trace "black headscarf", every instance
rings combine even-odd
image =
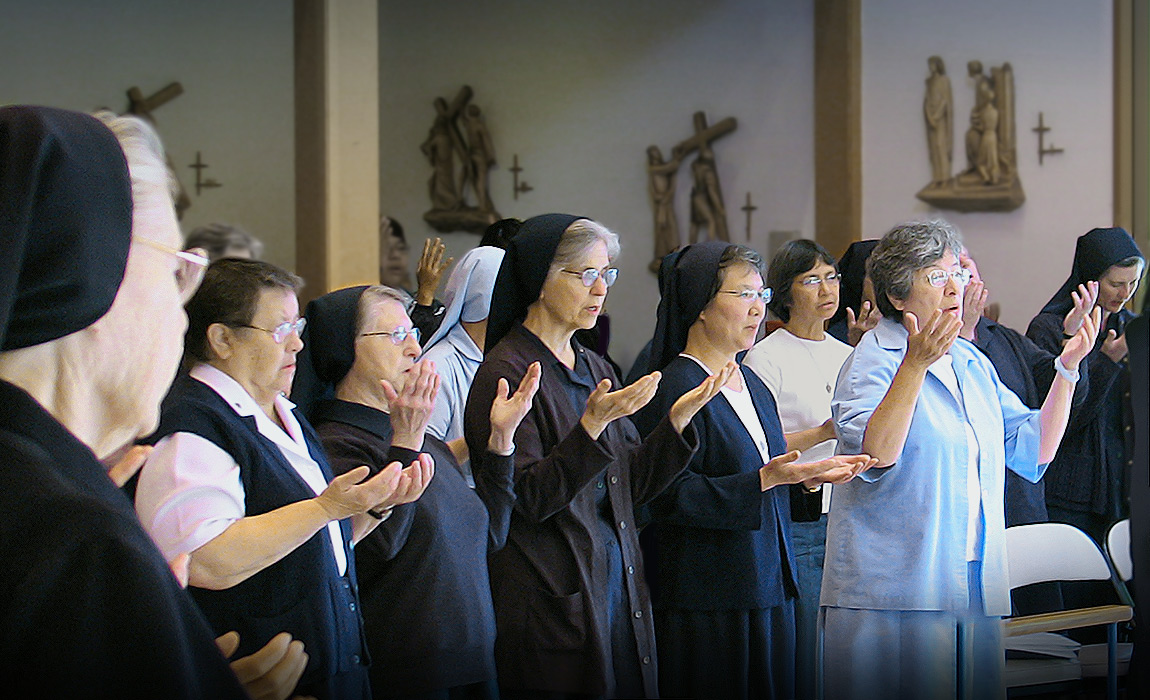
[[[660,266],[661,286],[661,299],[658,307],[656,328],[651,350],[648,372],[661,370],[686,347],[688,332],[711,299],[710,293],[719,271],[719,264],[723,254],[732,244],[717,240],[709,240],[697,244],[689,245],[665,256]]]
[[[862,301],[863,285],[866,273],[866,262],[879,241],[874,239],[853,242],[844,253],[838,264],[838,270],[841,276],[839,307],[828,323],[832,326],[846,320],[846,311],[848,306],[858,317]]]
[[[360,298],[368,286],[356,286],[330,292],[309,302],[305,311],[307,322],[303,337],[304,347],[297,359],[297,370],[292,389],[291,399],[307,417],[313,409],[320,401],[334,397],[334,388],[349,372],[355,360],[356,322]]]
[[[586,217],[563,214],[545,214],[525,220],[515,235],[508,241],[505,254],[494,286],[484,351],[489,353],[514,325],[525,318],[528,307],[538,299],[562,235],[571,224]]]
[[[1130,257],[1144,257],[1134,241],[1124,228],[1095,228],[1078,238],[1071,273],[1067,280],[1042,309],[1042,313],[1053,313],[1061,316],[1067,314],[1073,306],[1071,292],[1077,289],[1078,285],[1090,281],[1097,281],[1109,267]]]
[[[131,183],[126,158],[115,136],[101,121],[89,115],[46,107],[0,106],[0,349],[9,350],[33,346],[71,334],[92,324],[108,311],[123,280],[131,237],[132,219]]]

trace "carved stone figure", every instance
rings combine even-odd
[[[450,104],[442,97],[433,100],[436,114],[427,139],[420,147],[434,169],[429,185],[432,208],[424,214],[424,218],[436,231],[445,232],[460,230],[482,233],[487,226],[501,218],[490,197],[488,171],[496,162],[492,141],[478,106],[470,103],[473,93],[469,86],[463,86]],[[475,195],[475,205],[470,205],[465,198],[469,190]],[[461,167],[458,177],[456,173],[457,157]]]
[[[932,172],[932,185],[942,185],[950,178],[953,153],[953,109],[952,93],[949,78],[946,74],[944,61],[939,56],[933,56],[928,59],[930,74],[926,81],[926,96],[924,100],[924,114],[927,126],[927,140]]]
[[[676,177],[682,158],[677,147],[672,150],[671,159],[665,162],[659,148],[653,145],[648,148],[648,191],[652,204],[654,219],[654,228],[655,258],[651,263],[652,271],[657,272],[662,258],[679,247],[679,230],[674,208],[674,200]]]
[[[938,208],[962,211],[1010,211],[1019,207],[1026,199],[1018,177],[1015,136],[1013,71],[1009,63],[991,69],[989,76],[985,74],[981,61],[970,61],[966,67],[976,97],[965,136],[966,168],[956,176],[951,176],[949,157],[943,170],[938,150],[943,144],[943,137],[932,130],[940,128],[940,122],[933,119],[932,107],[940,101],[938,76],[944,77],[941,58],[930,57],[931,76],[927,80],[927,93],[924,105],[932,174],[930,183],[916,194],[918,198]]]
[[[488,170],[496,164],[491,137],[482,118],[481,110],[477,105],[471,104],[466,109],[463,116],[464,131],[466,135],[468,164],[464,169],[460,191],[465,192],[469,183],[474,192],[477,206],[481,211],[490,212],[494,211],[494,206],[490,197],[488,187]]]
[[[708,239],[730,240],[728,231],[725,205],[723,201],[712,150],[707,143],[700,147],[698,156],[692,163],[691,168],[694,181],[691,192],[689,239],[691,243],[697,242],[699,227],[706,227]]]

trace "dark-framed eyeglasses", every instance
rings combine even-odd
[[[560,271],[567,274],[580,277],[584,286],[589,287],[593,286],[596,280],[602,277],[606,287],[610,287],[616,282],[619,272],[618,268],[610,267],[601,269],[589,268],[582,271],[577,271],[562,269]]]
[[[970,282],[972,275],[970,270],[964,268],[953,271],[948,271],[940,269],[934,269],[927,275],[927,279],[931,287],[940,288],[945,286],[949,278],[953,278],[958,284],[960,288],[964,288]]]
[[[259,330],[271,334],[274,342],[281,345],[292,333],[301,336],[307,322],[306,318],[302,317],[293,322],[285,322],[278,325],[273,329],[267,329],[251,325],[243,324],[239,324],[237,327]]]
[[[735,296],[742,301],[752,303],[758,298],[765,304],[769,304],[773,296],[773,289],[768,287],[757,290],[753,289],[735,290],[719,290],[718,293],[727,294]]]
[[[180,261],[175,274],[178,293],[184,302],[191,298],[202,281],[207,267],[210,263],[210,259],[205,256],[192,251],[185,251],[176,249],[146,238],[132,237],[132,241],[174,256]]]
[[[817,275],[810,275],[799,280],[799,283],[807,287],[815,287],[824,282],[829,286],[838,285],[841,281],[842,273],[834,272],[821,277]]]
[[[390,331],[382,331],[363,333],[360,337],[379,336],[385,336],[390,337],[392,343],[398,345],[402,343],[409,337],[413,338],[418,345],[421,334],[419,327],[412,327],[398,326]]]

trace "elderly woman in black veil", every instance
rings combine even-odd
[[[852,346],[857,345],[863,333],[875,327],[882,316],[875,302],[873,285],[866,275],[866,262],[878,242],[877,238],[853,242],[847,249],[839,261],[838,268],[841,275],[839,308],[829,321],[827,332],[835,338]]]
[[[213,633],[190,597],[185,593],[100,460],[107,460],[157,425],[160,402],[178,367],[186,318],[181,307],[197,287],[207,260],[197,251],[183,253],[163,150],[153,130],[141,120],[102,113],[96,117],[45,107],[0,106],[0,404],[0,506],[5,525],[0,534],[4,565],[0,580],[0,666],[5,694],[12,697],[235,698],[249,697],[213,641]],[[292,691],[308,656],[284,634],[235,667],[253,692],[283,698]]]
[[[427,431],[439,379],[434,362],[417,361],[421,350],[401,293],[386,286],[341,289],[313,300],[307,308],[309,350],[293,395],[306,404],[312,395],[333,391],[333,397],[315,404],[309,412],[335,473],[345,473],[365,463],[375,471],[394,461],[410,464],[421,451],[433,457],[436,471],[419,498],[381,514],[386,519],[355,548],[367,644],[373,659],[370,675],[374,698],[469,699],[498,698],[494,658],[495,627],[486,562],[488,553],[504,546],[512,502],[513,432],[528,409],[538,384],[538,366],[529,369],[513,397],[503,382],[487,414],[492,427],[484,471],[472,491],[460,466],[447,444]]]
[[[1101,309],[1102,322],[1095,345],[1086,360],[1090,370],[1090,390],[1080,406],[1073,409],[1065,436],[1046,476],[1046,498],[1050,520],[1076,525],[1101,543],[1111,523],[1128,516],[1128,474],[1132,457],[1129,410],[1124,399],[1129,390],[1130,375],[1124,326],[1135,315],[1124,307],[1135,292],[1144,269],[1144,257],[1129,234],[1122,228],[1096,228],[1078,238],[1071,275],[1030,324],[1026,335],[1047,352],[1057,354],[1083,323],[1082,314],[1072,314],[1077,299],[1096,292],[1096,305]]]
[[[611,265],[618,251],[618,236],[601,225],[583,217],[551,213],[526,220],[508,246],[495,287],[486,339],[488,353],[474,380],[465,413],[465,435],[474,461],[489,439],[488,411],[502,381],[517,384],[535,362],[541,366],[540,383],[532,408],[515,433],[515,503],[506,547],[489,558],[497,626],[496,657],[503,698],[652,697],[658,695],[654,633],[637,534],[635,507],[651,500],[686,466],[697,441],[689,420],[716,392],[728,373],[704,381],[665,410],[663,419],[643,442],[629,420],[621,420],[648,402],[659,384],[659,374],[649,375],[626,388],[612,391],[619,379],[602,358],[571,340],[576,330],[593,327],[619,271]],[[483,459],[472,467],[477,480],[490,465]]]
[[[653,400],[635,415],[640,432],[650,434],[671,406],[692,387],[709,378],[722,378],[721,396],[708,404],[691,420],[700,444],[689,465],[652,505],[658,551],[656,627],[663,663],[660,668],[660,691],[664,696],[722,698],[795,696],[795,564],[790,540],[791,483],[816,491],[824,483],[843,483],[874,463],[867,455],[841,455],[803,464],[794,463],[800,452],[788,451],[774,398],[759,376],[738,366],[736,357],[753,346],[772,291],[764,286],[762,257],[747,247],[710,240],[668,255],[663,261],[663,287],[649,369],[663,371],[661,384]],[[814,495],[816,512],[822,495]]]

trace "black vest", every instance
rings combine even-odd
[[[326,526],[281,560],[230,588],[218,591],[192,587],[188,588],[218,635],[234,629],[240,634],[240,647],[233,659],[256,652],[278,633],[286,631],[303,642],[310,659],[300,682],[301,687],[368,663],[354,569],[350,520],[339,521],[347,563],[346,577],[337,575],[331,541]],[[259,515],[316,496],[273,442],[258,432],[255,417],[241,417],[211,387],[186,375],[180,376],[164,400],[159,429],[145,441],[152,444],[176,432],[192,433],[207,439],[228,453],[238,463],[245,494],[245,516]],[[293,412],[302,428],[311,458],[317,462],[329,483],[333,475],[312,427],[299,412]]]

